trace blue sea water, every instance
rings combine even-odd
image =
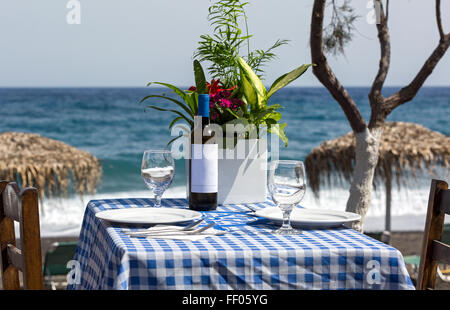
[[[97,192],[113,196],[116,192],[137,191],[146,191],[145,186],[140,176],[140,164],[143,151],[150,148],[164,148],[171,138],[168,125],[173,117],[171,113],[143,109],[145,105],[138,103],[145,95],[167,93],[167,89],[150,87],[148,88],[0,88],[0,132],[9,131],[31,132],[62,141],[76,147],[90,152],[100,159],[103,167],[103,178]],[[280,148],[280,158],[303,160],[310,150],[326,140],[336,138],[350,131],[350,127],[340,107],[324,88],[285,88],[272,97],[270,103],[277,103],[284,106],[283,119],[288,125],[286,130],[289,141],[288,148]],[[403,121],[419,123],[431,129],[450,136],[450,87],[426,87],[421,89],[414,100],[403,105],[397,109],[387,118],[391,121]],[[366,120],[369,118],[370,110],[367,94],[368,88],[348,88]],[[185,180],[184,161],[178,160],[176,166],[176,176],[172,187],[183,187]],[[385,96],[394,93],[398,88],[385,88]],[[156,104],[168,105],[165,101],[155,100]]]
[[[140,163],[143,150],[151,148],[164,148],[171,137],[167,127],[172,118],[172,113],[144,109],[145,105],[139,103],[140,99],[149,94],[167,93],[167,89],[155,88],[12,88],[0,90],[0,110],[2,117],[0,124],[0,132],[7,131],[33,132],[62,141],[76,147],[90,152],[101,160],[103,167],[103,178],[98,192],[111,192],[146,189],[140,177]],[[340,107],[324,88],[285,88],[271,98],[271,102],[284,105],[283,119],[288,125],[286,130],[289,141],[288,148],[280,148],[280,158],[303,160],[311,150],[325,140],[332,139],[344,134],[351,129]],[[414,100],[398,108],[389,116],[388,120],[415,122],[448,135],[450,134],[450,88],[433,88],[422,89]],[[365,118],[369,118],[368,88],[350,88],[349,91],[360,108]],[[184,163],[178,160],[175,186],[184,182]],[[394,92],[396,88],[387,88],[386,94]],[[156,100],[153,102],[168,105],[164,101]]]

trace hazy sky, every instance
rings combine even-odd
[[[68,0],[0,0],[0,86],[143,86],[149,81],[162,81],[180,85],[193,85],[192,55],[201,34],[210,33],[207,17],[208,0],[81,0],[81,25],[71,25],[66,22],[66,14],[70,11],[66,7]],[[312,0],[253,0],[248,7],[249,27],[254,36],[250,47],[265,49],[279,38],[292,40],[290,45],[281,47],[278,51],[279,58],[267,67],[267,85],[277,77],[301,64],[310,62],[309,39],[309,28]],[[392,49],[392,63],[386,85],[404,85],[412,79],[438,42],[438,33],[435,20],[434,1],[428,0],[391,0],[390,21]],[[371,84],[378,66],[379,50],[375,26],[367,23],[366,16],[369,12],[366,0],[352,0],[361,18],[357,22],[358,32],[353,43],[346,49],[346,56],[337,58],[329,57],[330,64],[344,85],[363,86]],[[427,85],[450,86],[450,52],[447,53],[427,81]],[[442,5],[443,19],[446,32],[450,32],[450,0],[445,0]],[[310,71],[292,85],[313,86],[319,85]]]

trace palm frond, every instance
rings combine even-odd
[[[171,109],[167,109],[151,105],[150,105],[146,107],[148,108],[158,110],[158,111],[171,112],[176,114],[183,118],[192,128],[193,125],[193,121],[187,117],[179,111]]]

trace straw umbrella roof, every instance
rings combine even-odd
[[[402,179],[415,176],[415,171],[425,168],[433,175],[436,167],[449,167],[450,159],[450,137],[429,129],[417,124],[401,122],[386,122],[384,128],[380,143],[378,164],[375,171],[374,181],[385,183],[395,178],[398,186],[402,184]],[[336,139],[327,141],[311,151],[305,160],[305,164],[311,189],[317,195],[321,185],[327,182],[331,184],[331,175],[337,175],[339,179],[351,182],[355,153],[355,139],[352,131],[343,136]]]
[[[81,194],[94,192],[101,176],[101,166],[99,160],[89,153],[78,149],[62,142],[51,139],[35,134],[16,132],[5,132],[0,134],[0,179],[11,181],[17,180],[18,176],[24,187],[29,186],[36,186],[40,192],[40,197],[43,198],[46,192],[50,195],[54,194],[58,195],[67,194],[71,179],[74,181],[73,188],[75,191]]]

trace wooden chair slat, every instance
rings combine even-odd
[[[3,275],[2,273],[3,279],[3,289],[6,290],[18,290],[20,289],[19,270],[15,267],[13,265],[9,265],[6,269],[3,270]]]
[[[5,188],[8,184],[8,182],[6,181],[0,180],[0,195],[1,193],[0,200],[0,220],[1,220],[5,217],[3,207],[3,192]]]
[[[441,212],[450,215],[450,190],[442,190],[441,195]]]
[[[7,217],[2,217],[4,218],[0,218],[0,244],[6,245],[7,244],[15,244],[14,225],[14,221]]]
[[[10,264],[12,265],[21,271],[25,270],[24,269],[24,264],[22,255],[22,251],[16,247],[10,244],[8,244],[7,249],[8,260],[8,264]]]
[[[446,264],[450,264],[450,246],[439,241],[435,240],[433,240],[433,250],[432,255],[433,259],[440,263]]]
[[[26,188],[20,193],[22,205],[20,224],[20,229],[23,247],[22,248],[24,259],[24,271],[23,269],[24,276],[27,280],[24,286],[27,289],[43,289],[42,259],[40,241],[39,209],[38,200],[38,191],[34,188]]]
[[[15,221],[19,222],[20,220],[20,211],[19,204],[20,206],[20,201],[19,197],[20,191],[16,183],[11,182],[7,185],[3,191],[3,209],[4,215],[10,218]]]

